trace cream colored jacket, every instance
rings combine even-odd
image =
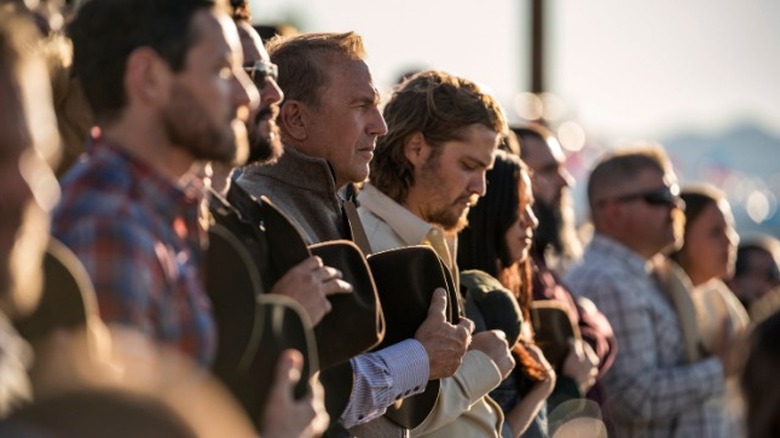
[[[504,418],[500,407],[487,394],[501,383],[501,376],[497,367],[487,355],[478,351],[470,351],[463,357],[463,363],[452,377],[441,380],[440,395],[432,411],[423,423],[411,431],[411,437],[473,438],[478,437],[500,437]],[[358,211],[373,252],[407,246],[423,244],[430,245],[448,265],[453,274],[453,279],[458,279],[457,268],[454,261],[458,243],[454,237],[446,236],[442,229],[422,220],[368,183],[358,195],[359,206]]]

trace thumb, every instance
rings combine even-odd
[[[289,349],[282,352],[277,363],[276,374],[274,385],[274,392],[282,391],[282,395],[287,398],[292,398],[292,389],[299,381],[302,375],[303,361],[303,355],[298,351],[293,349]]]
[[[445,314],[447,306],[447,296],[446,291],[442,288],[437,288],[434,292],[432,296],[431,303],[428,310],[428,318],[433,317],[442,321],[446,320]]]
[[[577,342],[579,341],[571,336],[569,339],[568,337],[568,345],[569,351],[574,353],[578,358],[583,356],[581,341]]]

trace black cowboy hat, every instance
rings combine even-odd
[[[367,259],[377,287],[386,321],[386,331],[384,339],[377,347],[377,350],[413,337],[417,330],[427,316],[433,293],[436,288],[444,288],[448,293],[448,307],[446,313],[449,322],[455,323],[459,316],[458,296],[454,288],[454,283],[448,270],[433,249],[426,245],[419,245],[393,249],[372,254]],[[439,396],[440,380],[431,380],[423,392],[399,401],[387,409],[386,417],[404,427],[412,429],[422,423],[431,411]]]
[[[366,256],[350,241],[338,240],[307,246],[295,223],[264,196],[252,205],[258,206],[251,221],[260,223],[265,230],[273,273],[277,279],[294,266],[314,254],[320,256],[325,264],[341,270],[345,280],[353,284],[353,293],[331,296],[332,311],[315,327],[321,370],[321,380],[326,390],[326,407],[332,418],[340,417],[348,401],[352,386],[352,371],[344,361],[365,351],[379,349],[412,337],[426,316],[434,288],[441,287],[449,292],[447,319],[455,322],[459,317],[459,297],[448,269],[432,249],[428,246],[405,247]],[[388,409],[387,417],[406,428],[413,428],[426,419],[438,396],[439,381],[430,383],[423,393],[406,399],[401,403]],[[392,312],[392,325],[384,319]]]
[[[219,253],[215,251],[218,247],[211,245],[209,263],[214,290],[250,290],[254,292],[219,298],[223,305],[212,305],[219,315],[219,307],[226,307],[224,324],[230,327],[221,327],[220,333],[231,333],[224,336],[226,340],[218,351],[218,363],[225,364],[228,371],[235,365],[237,357],[244,353],[255,324],[254,315],[245,311],[252,308],[252,297],[263,295],[290,269],[316,252],[326,264],[341,270],[345,280],[353,285],[354,293],[329,297],[333,309],[314,329],[318,350],[317,360],[321,369],[320,379],[325,389],[325,406],[332,419],[340,417],[347,405],[353,384],[352,369],[348,359],[369,349],[382,338],[384,327],[374,285],[362,254],[348,241],[307,247],[299,231],[287,216],[264,198],[259,201],[234,185],[228,196],[229,204],[222,202],[216,197],[212,199],[212,212],[216,223],[223,226],[224,234],[229,234],[234,245],[243,246],[249,264],[253,264],[255,269],[250,269],[253,279],[245,270],[237,268],[243,264],[230,258],[233,251]]]
[[[17,331],[26,339],[31,342],[41,339],[59,328],[73,329],[86,325],[89,319],[99,315],[95,293],[90,279],[85,269],[74,253],[52,236],[49,240],[43,261],[43,289],[39,303],[33,313],[14,322]]]
[[[349,294],[339,294],[328,297],[333,309],[314,327],[319,355],[320,366],[324,369],[342,363],[359,354],[369,350],[378,344],[383,337],[385,326],[381,307],[373,278],[363,254],[355,244],[346,240],[330,241],[307,246],[303,237],[290,218],[265,197],[261,197],[260,202],[262,210],[261,216],[269,244],[272,264],[278,278],[290,269],[312,255],[321,257],[324,265],[333,267],[341,271],[344,279],[353,286],[353,292]]]
[[[562,303],[554,300],[535,300],[530,303],[530,314],[534,332],[534,339],[548,361],[556,370],[560,370],[568,351],[569,339],[581,339],[579,327],[573,324],[566,308]]]
[[[273,381],[279,357],[285,349],[295,349],[301,352],[304,359],[302,377],[294,389],[294,395],[299,398],[309,393],[309,378],[318,368],[316,348],[311,327],[300,305],[287,297],[260,293],[262,288],[257,271],[247,250],[233,233],[218,223],[209,228],[209,248],[206,258],[206,288],[211,301],[219,336],[216,358],[212,366],[212,371],[229,389],[258,428],[262,428],[262,416]]]

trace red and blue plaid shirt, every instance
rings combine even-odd
[[[143,162],[102,139],[96,139],[90,148],[88,158],[77,163],[62,181],[62,200],[54,212],[52,234],[73,250],[84,265],[94,284],[102,319],[107,322],[132,326],[159,342],[173,345],[206,367],[213,359],[216,346],[215,324],[199,269],[206,236],[199,220],[200,205],[205,191],[196,182],[186,187],[179,186]]]

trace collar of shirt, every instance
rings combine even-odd
[[[358,198],[361,207],[378,216],[408,245],[429,244],[451,269],[454,261],[451,256],[455,251],[456,240],[454,236],[450,236],[440,227],[431,224],[420,218],[369,183],[366,183],[359,193]]]
[[[651,273],[653,269],[653,264],[621,243],[607,236],[600,234],[595,234],[590,244],[593,250],[603,253],[609,254],[617,260],[619,260],[624,264],[626,269],[638,275],[646,275]]]
[[[247,166],[244,170],[244,174],[259,174],[275,179],[281,179],[287,184],[294,187],[319,194],[328,199],[333,199],[333,202],[339,202],[335,195],[337,190],[332,169],[326,159],[309,156],[291,147],[284,146],[284,152],[275,163],[268,165],[255,165]]]

